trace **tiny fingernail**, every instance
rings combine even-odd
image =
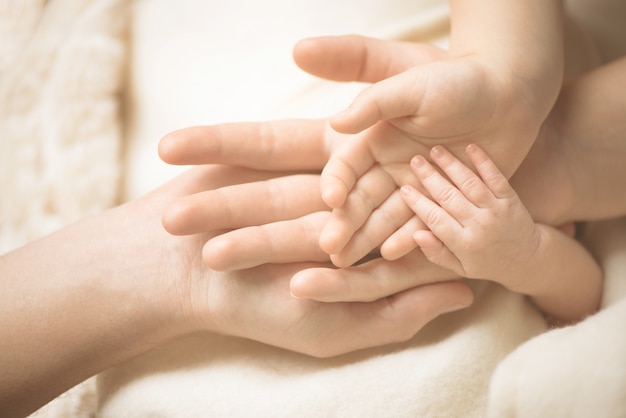
[[[477,149],[476,145],[472,144],[468,144],[470,145],[467,145],[466,149],[468,153],[474,153],[478,150]]]
[[[434,146],[431,150],[431,155],[435,158],[439,158],[444,155],[443,150],[440,146],[439,146]]]
[[[402,185],[400,189],[401,193],[407,195],[411,194],[412,190],[410,186],[406,185]]]
[[[411,161],[411,165],[418,168],[423,166],[425,162],[423,157],[421,156],[415,156]]]

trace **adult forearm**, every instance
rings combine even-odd
[[[149,248],[150,242],[129,239],[129,231],[137,231],[137,226],[129,227],[132,220],[124,216],[125,209],[112,211],[76,224],[6,255],[0,258],[0,285],[2,289],[0,305],[0,368],[2,375],[0,382],[0,411],[2,416],[22,416],[32,411],[81,381],[117,363],[146,351],[173,336],[175,332],[168,308],[171,303],[151,291],[148,281],[152,280],[155,265],[147,260],[158,260],[158,257],[141,258],[138,248],[142,246],[148,251],[159,251],[159,248]]]

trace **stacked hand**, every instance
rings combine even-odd
[[[191,316],[209,319],[209,328],[217,332],[246,337],[302,352],[324,356],[409,338],[436,315],[471,304],[472,294],[464,284],[454,281],[457,275],[433,265],[418,253],[392,263],[377,259],[351,269],[335,270],[328,262],[328,257],[317,245],[320,231],[330,213],[319,197],[319,174],[292,174],[296,169],[318,171],[325,161],[329,129],[324,121],[285,121],[189,128],[170,134],[161,141],[160,152],[165,161],[181,164],[230,164],[226,166],[199,166],[177,182],[196,185],[176,189],[180,197],[165,209],[164,223],[168,231],[177,234],[197,234],[182,240],[192,243],[183,253],[200,254],[195,245],[208,239],[203,252],[204,262],[215,270],[242,270],[219,273],[205,268],[199,259],[192,264],[192,286],[187,293],[196,312]],[[290,281],[292,293],[309,297],[322,294],[321,300],[344,302],[331,304],[295,298],[290,294]],[[363,330],[361,340],[344,331],[349,328]],[[351,303],[347,301],[367,301],[371,303]],[[265,147],[258,147],[259,141],[264,141]]]
[[[546,115],[527,101],[524,83],[512,77],[506,80],[490,63],[475,57],[448,59],[446,53],[431,46],[412,43],[396,43],[349,37],[345,38],[319,38],[301,42],[296,49],[296,59],[305,70],[322,77],[341,80],[349,76],[349,69],[358,69],[358,81],[376,82],[361,92],[347,109],[329,120],[335,131],[348,134],[334,150],[321,175],[322,198],[334,211],[320,238],[321,247],[337,266],[349,266],[382,244],[381,253],[386,259],[397,259],[416,247],[411,237],[414,231],[425,227],[402,203],[397,189],[405,183],[419,187],[409,169],[409,161],[415,155],[427,156],[432,145],[444,145],[463,162],[468,162],[463,149],[472,142],[484,148],[508,178],[518,168],[535,139]],[[363,56],[376,56],[377,60],[340,53],[348,42],[361,46]],[[368,66],[358,66],[359,61],[366,62]],[[350,49],[359,50],[353,44]]]

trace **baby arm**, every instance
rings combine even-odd
[[[558,229],[535,223],[506,178],[482,149],[474,145],[469,145],[466,154],[479,175],[477,175],[442,146],[433,147],[431,159],[451,181],[442,176],[424,157],[416,156],[410,165],[432,198],[427,197],[411,186],[402,186],[402,194],[406,202],[429,228],[415,232],[414,239],[430,261],[455,272],[463,277],[495,281],[513,291],[528,295],[547,315],[562,321],[577,321],[599,309],[602,284],[602,277],[600,267],[582,245]]]
[[[384,201],[393,193],[386,187],[363,188],[358,181],[370,170],[379,165],[392,178],[388,164],[408,163],[409,158],[436,144],[444,144],[464,161],[463,147],[471,142],[481,145],[501,167],[506,176],[510,177],[522,161],[537,135],[539,128],[555,101],[562,82],[563,56],[561,19],[562,9],[560,1],[545,2],[491,1],[451,1],[452,19],[451,43],[448,59],[415,66],[402,73],[379,82],[364,90],[345,111],[331,119],[332,128],[344,133],[356,133],[383,121],[405,136],[404,155],[382,140],[370,140],[365,147],[356,140],[334,151],[322,174],[321,183],[323,200],[331,207],[344,209],[331,217],[332,226],[325,229],[321,237],[321,245],[326,251],[340,254],[358,229],[366,224],[361,210],[344,207],[350,194],[356,195],[367,201]],[[397,258],[411,249],[394,242],[393,238],[383,246],[382,255],[388,258]],[[379,171],[379,183],[387,183],[380,169]],[[377,225],[369,222],[366,228],[377,229]],[[413,220],[409,230],[416,229]]]

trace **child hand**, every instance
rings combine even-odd
[[[412,249],[405,238],[420,226],[416,221],[400,228],[398,233],[385,235],[377,234],[376,240],[358,245],[353,242],[372,233],[356,233],[364,227],[371,231],[384,228],[373,215],[381,204],[394,194],[392,184],[399,185],[401,166],[408,163],[411,157],[417,154],[426,155],[427,150],[437,144],[445,145],[458,157],[465,159],[463,148],[470,143],[476,143],[483,147],[502,168],[508,178],[520,164],[536,137],[545,116],[524,99],[523,85],[512,79],[504,80],[486,64],[471,58],[464,58],[419,65],[371,86],[358,95],[350,107],[330,120],[333,128],[342,133],[361,133],[334,151],[323,171],[321,181],[322,197],[327,204],[336,210],[320,238],[320,246],[344,264],[364,254],[355,254],[350,247],[362,247],[366,253],[384,242],[382,250],[383,256],[392,259],[400,257]],[[387,202],[383,212],[402,210]],[[367,203],[360,209],[354,202]],[[360,181],[367,176],[369,181]]]
[[[482,149],[475,145],[468,145],[467,156],[478,173],[477,175],[442,146],[433,147],[430,155],[434,163],[450,180],[444,177],[424,157],[416,156],[411,162],[411,167],[431,197],[427,197],[411,186],[403,186],[401,190],[405,201],[429,229],[415,232],[414,239],[425,255],[431,262],[453,271],[463,277],[497,281],[507,287],[512,285],[506,282],[507,277],[524,277],[515,273],[526,266],[540,243],[540,232],[527,210],[502,173]]]

